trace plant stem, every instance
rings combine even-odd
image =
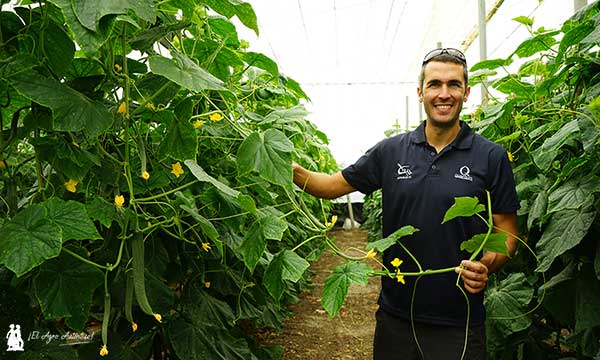
[[[63,246],[62,250],[81,261],[90,265],[97,267],[101,269],[108,270],[108,267],[106,266],[101,265],[94,262],[81,256],[74,252],[64,247]]]

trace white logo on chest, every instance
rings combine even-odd
[[[411,179],[412,177],[412,172],[409,165],[402,165],[399,163],[397,163],[398,168],[397,172],[398,176],[397,179]]]
[[[458,179],[460,179],[473,182],[473,179],[470,175],[470,168],[467,166],[463,166],[459,169],[459,173],[455,173],[454,177]]]

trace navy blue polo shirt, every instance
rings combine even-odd
[[[483,204],[487,203],[485,190],[490,190],[493,213],[513,213],[519,208],[513,175],[506,152],[502,147],[473,132],[467,124],[461,121],[461,129],[455,140],[439,153],[427,143],[424,132],[426,124],[425,120],[416,130],[385,139],[366,152],[357,162],[342,171],[343,176],[354,188],[367,195],[378,189],[382,188],[383,222],[383,238],[405,225],[411,225],[421,230],[411,236],[402,238],[402,243],[416,258],[424,269],[434,269],[458,266],[461,260],[469,258],[470,254],[460,250],[460,243],[488,230],[479,218],[456,218],[442,225],[444,214],[454,202],[454,197],[477,196]],[[414,306],[414,320],[426,323],[455,326],[464,326],[467,316],[467,306],[464,296],[455,285],[458,274],[452,272],[421,277],[416,288]],[[406,285],[402,285],[394,279],[383,277],[379,304],[382,308],[401,317],[410,318],[410,301],[416,278],[405,277]],[[404,272],[418,271],[416,264],[399,245],[394,245],[383,254],[384,264],[390,269],[394,269],[390,264],[395,257],[404,261],[400,268]],[[482,293],[474,295],[468,294],[471,306],[470,323],[474,325],[480,324],[486,319]]]

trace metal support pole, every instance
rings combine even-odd
[[[574,12],[580,11],[579,10],[587,5],[587,0],[574,0]]]
[[[353,212],[353,208],[350,196],[348,195],[346,195],[346,196],[348,207],[349,216],[351,221],[351,229],[356,229],[354,216]]]
[[[405,96],[405,131],[408,132],[409,130],[409,97],[407,96]]]
[[[487,42],[486,21],[486,17],[485,0],[478,0],[479,16],[479,34],[480,56],[480,61],[483,61],[487,59]],[[488,99],[487,88],[484,81],[481,85],[481,104],[483,105],[487,104]]]

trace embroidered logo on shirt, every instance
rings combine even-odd
[[[459,173],[455,173],[454,177],[460,179],[470,181],[471,181],[472,183],[473,179],[470,175],[470,168],[467,166],[463,166],[459,169]]]
[[[412,172],[409,165],[402,165],[399,163],[397,163],[398,167],[397,173],[398,175],[397,179],[412,179]]]

